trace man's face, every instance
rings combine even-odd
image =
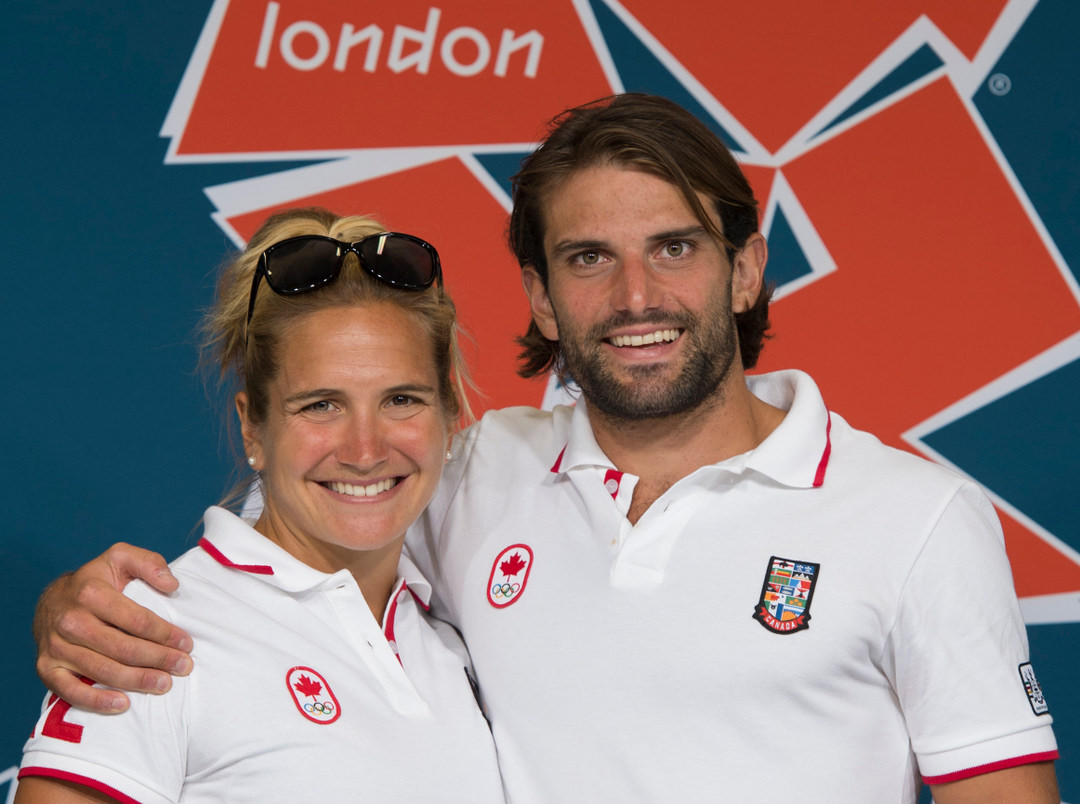
[[[745,287],[746,270],[733,270],[722,249],[700,223],[677,188],[660,178],[635,170],[608,165],[579,170],[551,192],[546,209],[544,249],[548,260],[549,283],[546,292],[535,272],[527,268],[523,276],[537,323],[546,338],[560,341],[568,369],[592,407],[615,419],[640,420],[691,411],[710,399],[721,400],[738,352],[733,310],[747,309],[757,292]],[[711,212],[713,204],[702,196],[704,207]]]

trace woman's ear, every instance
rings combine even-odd
[[[241,391],[236,394],[235,405],[240,424],[241,432],[248,464],[256,471],[261,470],[263,458],[261,444],[261,431],[250,419],[250,401],[246,393]]]

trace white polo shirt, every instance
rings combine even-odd
[[[85,784],[124,801],[152,802],[245,801],[351,801],[504,802],[492,738],[471,688],[467,655],[454,630],[424,614],[431,588],[407,558],[399,566],[399,581],[381,625],[376,621],[349,571],[325,574],[303,564],[226,510],[211,507],[205,514],[205,534],[199,545],[170,564],[181,584],[178,592],[165,598],[141,583],[131,583],[125,593],[193,634],[195,668],[189,677],[174,679],[172,692],[161,696],[130,694],[132,707],[121,715],[103,716],[76,710],[50,696],[25,750],[21,776],[45,775]]]
[[[696,471],[670,488],[632,527],[626,517],[636,478],[617,471],[595,442],[583,404],[546,413],[522,408],[490,413],[460,439],[435,500],[408,544],[435,588],[434,613],[458,624],[469,646],[497,742],[506,787],[514,803],[720,800],[747,803],[793,799],[824,804],[916,802],[920,775],[932,784],[1057,756],[1051,721],[1028,661],[1027,641],[995,512],[978,487],[939,466],[888,447],[827,411],[812,379],[798,371],[750,378],[753,393],[788,412],[781,425],[754,451]]]

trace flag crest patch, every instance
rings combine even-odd
[[[760,597],[752,617],[769,631],[780,634],[791,634],[809,628],[810,608],[821,564],[772,556],[766,572]]]

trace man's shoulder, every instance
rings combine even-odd
[[[953,471],[915,453],[886,444],[875,434],[851,423],[839,412],[833,410],[811,376],[799,370],[787,370],[756,376],[751,387],[755,395],[794,414],[801,424],[800,433],[817,432],[823,427],[827,427],[828,470],[848,470],[876,478],[881,476],[909,480],[921,480],[933,485],[954,488],[965,482],[965,478]]]
[[[915,453],[883,443],[875,434],[854,427],[834,411],[830,415],[832,423],[830,437],[832,449],[829,470],[839,475],[847,475],[888,490],[892,494],[925,494],[930,490],[936,490],[938,495],[951,495],[971,481],[956,471]]]

